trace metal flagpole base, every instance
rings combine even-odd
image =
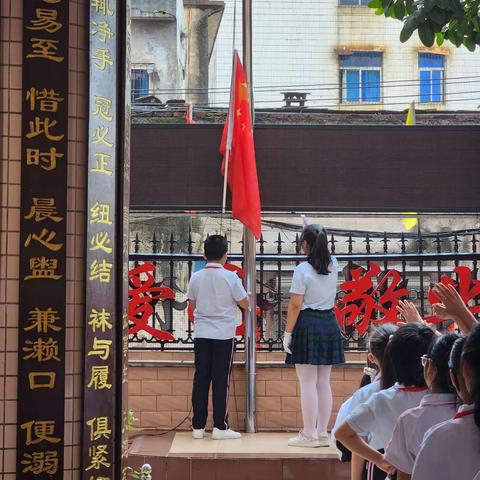
[[[248,229],[244,227],[244,259],[245,285],[250,305],[249,310],[244,312],[245,332],[245,350],[247,391],[246,402],[246,433],[255,433],[256,429],[256,261],[255,257],[256,253],[256,242],[254,236]]]

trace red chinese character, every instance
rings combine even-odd
[[[340,285],[340,289],[347,293],[336,303],[334,310],[341,328],[344,330],[348,327],[353,326],[363,336],[371,323],[394,323],[400,320],[397,315],[397,307],[399,299],[407,297],[410,293],[400,275],[396,270],[381,271],[380,267],[375,262],[371,262],[369,271],[365,271],[362,267],[354,268],[346,272],[346,277],[352,277]],[[373,278],[375,278],[378,286],[374,287]],[[383,314],[383,318],[378,318],[378,314]]]
[[[467,306],[470,301],[474,300],[480,296],[480,280],[472,278],[472,272],[470,268],[465,266],[457,266],[453,271],[458,277],[458,282],[446,275],[441,276],[441,283],[447,286],[450,285],[454,286]],[[442,302],[433,291],[431,287],[428,293],[428,299],[431,305]],[[444,320],[437,316],[425,317],[426,323],[436,324],[440,323]],[[474,305],[468,307],[472,314],[476,314],[480,313],[480,305]],[[451,329],[454,329],[454,325],[452,322]]]
[[[156,339],[170,341],[175,339],[171,333],[154,328],[148,322],[154,311],[152,303],[159,300],[169,299],[171,300],[175,299],[175,293],[170,288],[163,286],[155,286],[155,279],[151,272],[155,272],[155,266],[148,262],[146,262],[141,265],[129,271],[129,276],[130,284],[133,288],[129,290],[129,320],[132,324],[129,329],[129,334],[134,334],[142,330],[150,334]],[[145,274],[147,280],[142,280],[141,275]]]

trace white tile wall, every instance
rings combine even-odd
[[[337,0],[254,0],[253,5],[253,73],[256,108],[283,106],[283,96],[279,93],[284,90],[297,90],[310,92],[309,106],[338,108],[339,87],[339,74],[337,52],[339,48],[370,49],[379,49],[383,50],[383,106],[374,109],[404,110],[412,100],[418,100],[418,50],[424,48],[415,34],[406,44],[400,44],[399,35],[402,25],[399,21],[377,16],[367,7],[339,6]],[[470,52],[463,47],[457,49],[447,42],[438,50],[446,54],[446,103],[439,108],[446,110],[476,110],[480,102],[480,54]],[[226,106],[230,81],[234,0],[225,0],[226,6],[210,67],[210,102],[216,105]],[[236,46],[241,51],[241,1],[237,0]]]

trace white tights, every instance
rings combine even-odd
[[[317,434],[321,435],[326,433],[329,420],[331,415],[333,402],[330,381],[331,366],[327,365],[319,365],[297,364],[295,366],[300,385],[301,393],[301,403],[303,422],[304,426],[303,430],[304,434],[311,437]]]

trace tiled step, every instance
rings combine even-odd
[[[143,435],[134,439],[130,449],[129,465],[137,469],[146,462],[153,467],[153,480],[239,480],[349,480],[349,465],[340,463],[336,450],[333,446],[313,449],[288,447],[287,440],[291,433],[267,433],[243,434],[241,440],[213,441],[208,437],[203,440],[194,440],[187,431],[160,436],[156,435],[147,436]]]

